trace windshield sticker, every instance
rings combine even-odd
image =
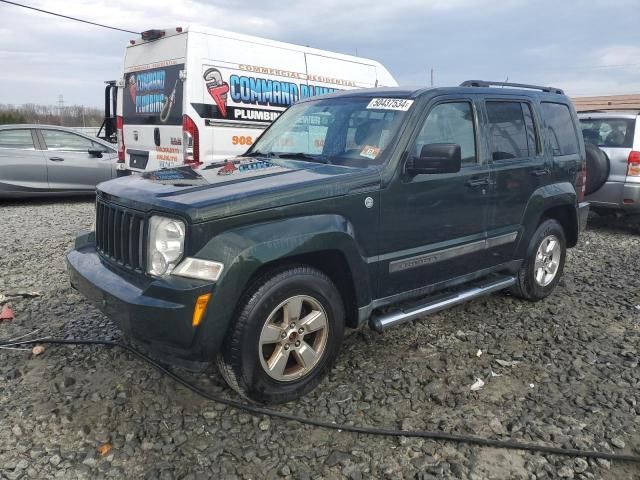
[[[360,156],[362,156],[371,159],[376,159],[380,152],[380,148],[373,146],[365,145],[361,152],[360,151]]]
[[[373,98],[369,103],[366,108],[369,109],[394,110],[402,111],[406,111],[410,108],[413,103],[413,100],[404,99],[386,98]]]

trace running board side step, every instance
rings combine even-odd
[[[390,328],[398,325],[448,308],[510,287],[515,284],[516,278],[512,276],[498,278],[487,283],[453,293],[429,302],[425,304],[405,310],[396,311],[379,316],[374,316],[370,322],[370,327],[377,332],[382,332]]]

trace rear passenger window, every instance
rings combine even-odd
[[[535,125],[530,105],[523,102],[489,101],[486,105],[493,160],[500,160],[526,158],[537,154],[538,150]]]
[[[552,151],[554,156],[572,155],[578,153],[578,141],[570,111],[568,105],[556,103],[544,102],[541,105],[541,110],[542,116],[546,125],[546,135],[551,143]]]
[[[4,130],[0,131],[0,148],[19,149],[27,150],[28,149],[35,149],[30,130],[20,129],[15,130]]]
[[[452,143],[460,145],[461,149],[462,164],[471,164],[476,162],[476,154],[474,120],[473,111],[470,102],[450,102],[435,106],[429,113],[416,141],[414,156],[419,157],[423,146],[430,144],[445,143]]]

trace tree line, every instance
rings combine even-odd
[[[98,108],[79,105],[62,106],[31,104],[16,105],[6,104],[0,104],[0,124],[30,123],[56,125],[68,127],[99,127],[102,123],[104,114],[102,110]]]

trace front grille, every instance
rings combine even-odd
[[[98,198],[96,205],[96,246],[99,253],[106,258],[129,269],[144,271],[144,245],[145,217],[140,213],[107,203]]]

